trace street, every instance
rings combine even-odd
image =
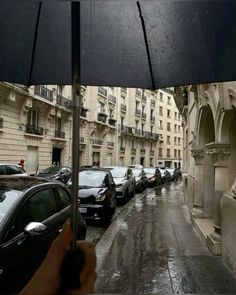
[[[220,257],[212,256],[200,239],[197,233],[191,224],[187,208],[184,204],[181,182],[172,182],[156,188],[147,190],[144,194],[136,195],[127,205],[123,207],[110,226],[102,235],[96,246],[97,254],[97,281],[95,291],[99,293],[120,293],[141,294],[166,293],[236,293],[236,282],[232,274],[224,265]]]

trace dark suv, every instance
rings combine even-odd
[[[70,210],[70,193],[67,187],[61,183],[56,181],[52,182],[42,179],[30,177],[20,177],[16,178],[2,177],[0,179],[0,293],[17,293],[27,282],[39,266],[48,250],[52,242],[57,235],[63,224],[69,216]],[[86,235],[86,228],[84,220],[79,215],[79,222],[78,239],[84,239]]]

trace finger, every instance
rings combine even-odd
[[[94,287],[96,280],[97,277],[96,272],[93,272],[86,280],[83,284],[79,289],[74,289],[69,291],[68,294],[73,295],[81,295],[94,293]]]
[[[69,221],[66,221],[63,226],[62,230],[59,234],[58,236],[53,242],[44,261],[45,263],[50,265],[54,268],[58,266],[59,268],[70,243],[72,239],[72,235],[71,226]]]
[[[85,282],[87,278],[95,272],[96,266],[96,255],[95,248],[93,243],[89,241],[78,241],[77,243],[77,247],[84,253],[85,263],[80,275],[80,279],[81,285]]]

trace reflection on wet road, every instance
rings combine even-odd
[[[96,289],[96,293],[121,293],[140,294],[165,293],[236,293],[236,283],[232,275],[224,266],[221,261],[220,257],[213,257],[204,246],[190,222],[188,213],[183,199],[181,182],[170,183],[150,191],[142,198],[137,198],[130,213],[120,226],[118,233],[114,240],[109,252],[104,261],[99,271],[97,280]]]

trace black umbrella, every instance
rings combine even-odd
[[[235,65],[236,51],[236,3],[232,1],[179,1],[147,0],[143,1],[107,0],[70,1],[0,0],[0,80],[14,82],[28,85],[35,84],[73,84],[73,185],[72,189],[73,201],[73,220],[76,221],[76,216],[78,176],[78,152],[79,134],[77,129],[79,118],[79,105],[80,85],[97,85],[135,87],[155,89],[170,86],[223,81],[236,79],[236,69]],[[76,222],[72,230],[75,236]]]

